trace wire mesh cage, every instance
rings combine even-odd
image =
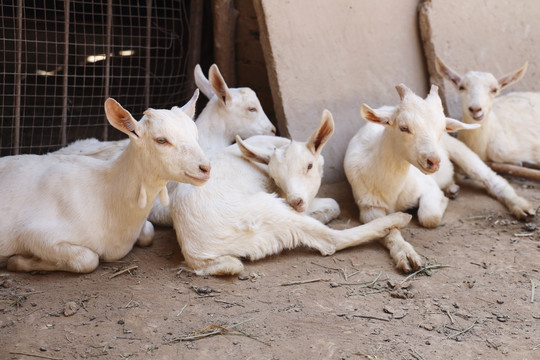
[[[77,139],[93,137],[103,140],[119,139],[123,135],[109,126],[104,114],[103,103],[107,97],[115,98],[138,119],[147,107],[169,108],[187,99],[192,89],[188,74],[188,52],[190,47],[189,0],[140,0],[74,0],[52,1],[24,0],[3,0],[0,6],[0,61],[2,65],[0,99],[0,155],[49,152]]]

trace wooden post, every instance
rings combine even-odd
[[[238,16],[238,12],[234,7],[234,0],[212,0],[214,27],[213,25],[214,35],[214,55],[215,61],[221,72],[229,87],[236,87],[235,57],[235,41],[236,23]]]
[[[189,15],[190,23],[190,35],[187,64],[187,83],[184,96],[191,96],[196,86],[194,80],[194,68],[200,61],[202,34],[202,29],[204,0],[191,0],[190,5],[190,17]]]
[[[490,166],[495,172],[508,174],[509,175],[535,180],[540,180],[540,170],[523,167],[514,165],[499,163],[491,162],[487,162],[488,166]]]

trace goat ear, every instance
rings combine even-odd
[[[480,127],[482,125],[478,124],[469,124],[450,118],[446,117],[446,131],[449,132],[455,132],[461,130],[467,130],[476,129]]]
[[[334,131],[335,126],[333,118],[331,113],[327,109],[323,110],[323,111],[321,120],[319,126],[311,136],[307,142],[307,148],[314,154],[320,153],[325,145],[332,135]]]
[[[231,104],[232,97],[230,93],[229,89],[218,68],[214,63],[210,68],[209,73],[209,81],[212,88],[214,92],[221,102],[225,105]]]
[[[210,99],[214,96],[214,92],[211,86],[209,81],[205,76],[199,64],[197,64],[194,69],[194,74],[195,84],[207,98]]]
[[[140,127],[138,122],[133,118],[131,114],[120,105],[116,100],[110,98],[106,100],[104,105],[105,109],[106,116],[111,125],[117,129],[127,134],[132,138],[138,139],[140,136]]]
[[[187,115],[192,119],[194,118],[196,107],[196,103],[198,99],[199,95],[199,89],[196,89],[191,99],[183,106],[180,109]]]
[[[436,57],[435,62],[435,66],[438,73],[445,78],[450,81],[457,87],[461,81],[462,79],[461,75],[460,75],[452,69],[445,64],[444,63],[439,57]]]
[[[368,121],[379,124],[384,125],[392,125],[393,121],[392,117],[395,110],[395,107],[385,107],[375,110],[365,104],[362,104],[360,111],[363,118]]]
[[[239,148],[244,158],[249,160],[267,165],[269,164],[271,155],[264,152],[263,150],[252,147],[244,143],[240,137],[240,136],[236,135],[236,141]]]
[[[509,85],[521,80],[525,73],[528,65],[528,62],[524,62],[526,63],[519,69],[498,79],[499,84],[501,88],[502,89]]]

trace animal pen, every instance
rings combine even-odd
[[[123,135],[111,129],[104,115],[103,103],[106,98],[113,97],[130,109],[137,119],[147,107],[169,108],[186,100],[194,88],[192,77],[193,68],[199,60],[201,39],[202,1],[154,1],[72,0],[56,1],[6,0],[0,7],[0,53],[2,66],[1,77],[2,84],[0,118],[0,156],[28,153],[45,153],[59,148],[77,139],[94,137],[101,140],[115,140]]]

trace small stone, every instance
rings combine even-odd
[[[243,281],[248,280],[249,280],[249,276],[245,275],[240,275],[239,274],[238,279]]]
[[[340,286],[339,284],[335,282],[331,282],[330,285],[330,287],[335,288]]]
[[[462,342],[463,340],[461,336],[457,336],[456,339],[457,342]]]
[[[199,294],[209,294],[213,292],[212,288],[208,287],[199,287],[201,288],[197,288],[196,291]]]
[[[117,321],[118,324],[123,325],[125,324],[125,321],[121,319]]]
[[[38,349],[43,352],[47,351],[46,347],[43,347],[43,346]]]
[[[523,224],[523,229],[526,231],[532,232],[536,230],[537,228],[536,224],[530,222]]]
[[[64,305],[63,312],[64,316],[68,317],[73,315],[78,312],[79,308],[78,304],[72,300]]]
[[[383,311],[386,313],[390,314],[394,314],[395,312],[395,310],[391,307],[387,305],[383,307]]]
[[[499,304],[503,304],[504,302],[505,301],[501,299],[497,299],[496,302]]]
[[[235,341],[237,340],[233,341],[233,345],[238,345],[239,343],[239,341]]]

